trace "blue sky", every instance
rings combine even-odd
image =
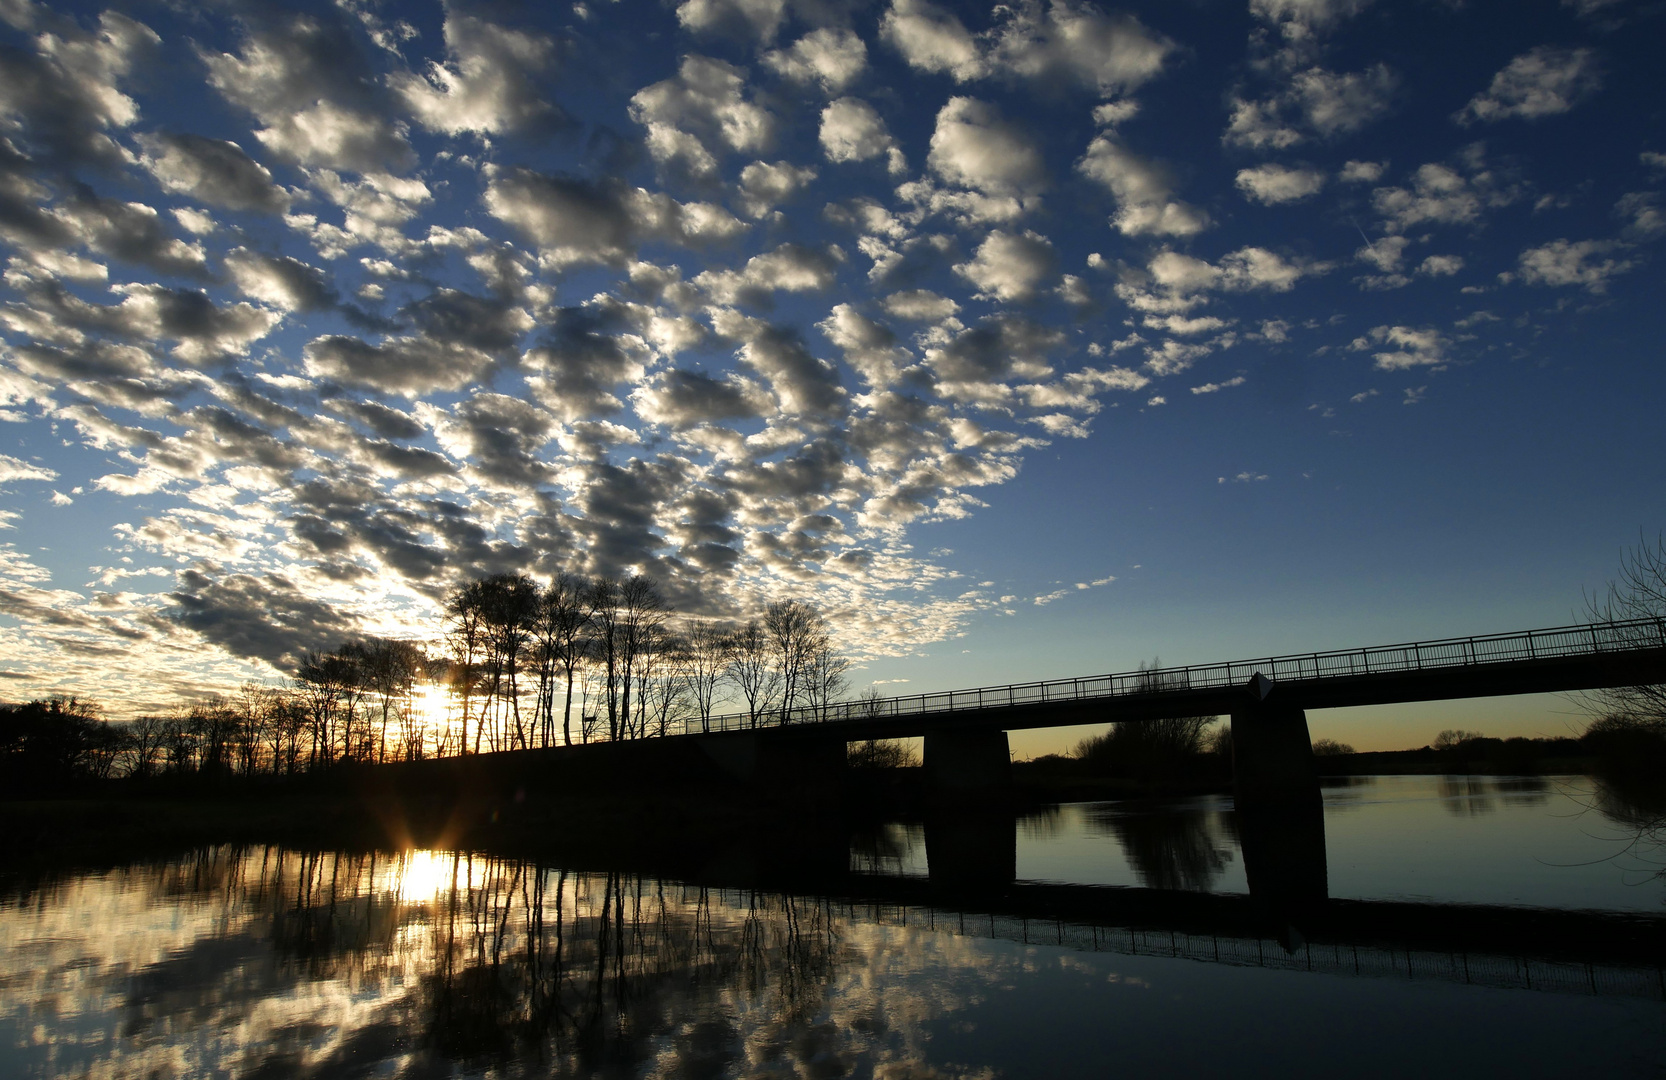
[[[301,651],[360,633],[437,637],[436,599],[465,576],[500,571],[654,574],[691,616],[738,619],[785,595],[817,602],[861,664],[854,684],[904,692],[1182,663],[1572,622],[1629,545],[1662,529],[1660,241],[1666,230],[1660,9],[1628,0],[1393,4],[1354,0],[968,6],[767,0],[521,5],[39,5],[0,3],[0,236],[7,248],[0,333],[0,664],[8,697],[79,691],[122,715],[288,670]],[[1532,700],[1314,719],[1315,730],[1370,747],[1424,742],[1449,720],[1500,734],[1564,731],[1567,702]]]

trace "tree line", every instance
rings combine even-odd
[[[430,644],[368,636],[307,653],[281,686],[250,682],[233,692],[122,723],[106,723],[97,705],[64,697],[0,708],[0,778],[13,777],[26,787],[55,788],[72,779],[182,775],[292,775],[340,763],[404,761],[711,730],[713,717],[732,710],[752,728],[818,718],[847,692],[849,661],[834,648],[826,618],[812,605],[795,598],[771,602],[758,617],[728,622],[674,612],[650,576],[586,578],[562,572],[543,582],[521,573],[475,578],[451,590],[442,601],[440,634]]]

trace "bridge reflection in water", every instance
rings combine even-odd
[[[379,1059],[396,1075],[446,1074],[445,1061],[514,1058],[518,1070],[557,1075],[727,1075],[742,1063],[796,1062],[807,1076],[832,1057],[857,1074],[883,1061],[926,1060],[932,1020],[973,1009],[993,982],[1019,982],[1027,955],[950,944],[983,940],[1292,973],[1456,983],[1603,997],[1662,1000],[1662,918],[1497,907],[1334,900],[1320,895],[1322,845],[1298,844],[1261,863],[1253,843],[1243,848],[1251,896],[1194,891],[1217,883],[1246,824],[1229,811],[1145,816],[1095,809],[1151,888],[1112,888],[1013,880],[1014,830],[1046,827],[1046,820],[988,819],[969,829],[930,823],[898,843],[871,834],[815,867],[798,860],[782,871],[711,853],[712,872],[669,880],[645,873],[564,868],[550,860],[453,852],[322,853],[222,846],[181,859],[8,882],[0,892],[0,1022],[18,1018],[38,1049],[62,1027],[70,1036],[32,1076],[97,1074],[106,1055],[126,1074],[358,1075]],[[1124,960],[1111,974],[1158,974]],[[911,840],[930,848],[923,874]]]

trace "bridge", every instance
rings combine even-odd
[[[1233,742],[1235,789],[1240,805],[1317,801],[1318,787],[1305,713],[1310,709],[1608,688],[1666,682],[1666,619],[1639,619],[1145,670],[778,710],[759,715],[737,713],[683,720],[682,737],[698,741],[708,756],[738,777],[753,779],[771,774],[803,775],[839,765],[849,741],[924,736],[924,765],[934,789],[969,795],[1010,784],[1009,730],[1198,716],[1230,716]]]

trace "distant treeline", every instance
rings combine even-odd
[[[445,597],[439,645],[370,637],[307,653],[287,685],[245,684],[232,693],[122,723],[107,723],[94,703],[65,697],[0,708],[0,781],[21,792],[115,777],[291,775],[343,762],[382,762],[646,737],[708,729],[715,714],[738,712],[753,727],[815,718],[846,693],[849,661],[834,649],[826,620],[815,607],[795,599],[769,603],[760,617],[728,623],[673,612],[648,576],[585,579],[562,573],[543,584],[524,574],[498,574],[465,583]]]

